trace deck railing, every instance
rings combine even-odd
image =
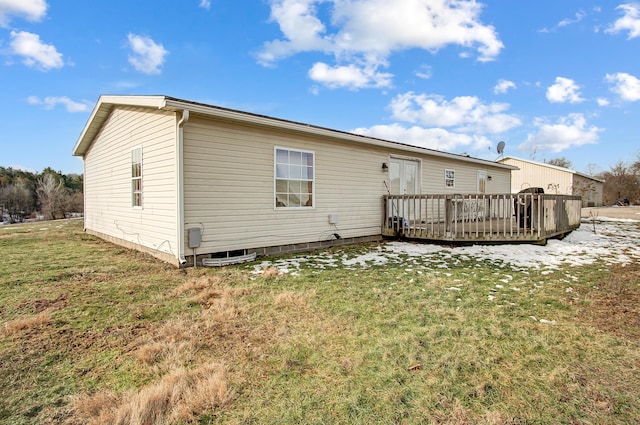
[[[581,197],[577,196],[524,193],[524,194],[453,194],[443,195],[429,194],[413,195],[384,195],[383,235],[419,239],[467,242],[485,242],[522,241],[543,242],[547,239],[566,234],[580,226]]]

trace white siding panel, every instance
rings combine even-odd
[[[92,231],[173,255],[177,255],[176,161],[175,150],[175,114],[148,109],[114,108],[85,157],[85,227]],[[142,146],[143,164],[142,176],[143,188],[143,208],[132,208],[131,203],[131,148]]]
[[[512,172],[512,191],[516,193],[521,190],[530,187],[542,187],[546,193],[553,194],[572,194],[573,178],[573,173],[552,168],[513,158],[507,158],[504,163],[515,166],[520,169]]]
[[[393,151],[377,147],[352,144],[262,128],[245,126],[194,117],[184,125],[184,138],[185,226],[203,228],[203,242],[197,253],[202,253],[319,241],[333,239],[334,232],[345,238],[381,234],[382,210],[382,196],[387,192],[384,183],[388,176],[382,169],[382,162],[389,162],[390,155],[407,156],[401,151]],[[291,149],[313,151],[315,155],[315,205],[313,209],[285,210],[274,208],[274,150],[275,146]],[[444,168],[456,169],[456,192],[476,193],[478,164],[474,164],[422,155],[417,157],[422,161],[422,193],[447,193],[444,184]],[[488,192],[509,193],[510,171],[488,165],[485,169],[492,178],[488,185]],[[338,214],[339,220],[335,226],[328,223],[328,214]]]

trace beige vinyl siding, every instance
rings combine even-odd
[[[422,193],[437,194],[459,193],[462,194],[474,194],[478,192],[478,171],[485,171],[492,179],[487,181],[486,194],[505,193],[510,193],[510,180],[511,182],[510,170],[502,168],[470,163],[436,157],[422,156]],[[445,179],[444,170],[446,169],[455,170],[455,189],[445,187]]]
[[[580,175],[574,175],[573,194],[582,196],[583,202],[583,207],[592,206],[603,206],[603,183]]]
[[[546,193],[553,194],[572,194],[573,174],[571,171],[565,171],[512,158],[507,158],[503,163],[516,166],[520,169],[512,172],[512,191],[515,193],[523,189],[530,187],[542,187]]]
[[[193,116],[184,126],[184,172],[185,228],[198,227],[203,230],[201,246],[197,253],[216,252],[328,240],[333,239],[336,231],[342,238],[376,235],[381,234],[382,210],[382,197],[386,192],[384,181],[389,177],[382,169],[382,162],[389,162],[390,155],[421,159],[423,193],[447,193],[444,186],[444,168],[456,169],[456,191],[476,193],[478,165],[454,160],[445,160],[425,155],[408,155],[402,151],[339,141],[260,127],[241,126],[233,123]],[[315,204],[313,208],[291,210],[274,208],[274,147],[314,152],[315,158]],[[488,191],[509,192],[509,170],[489,167],[488,174],[496,177],[488,184]],[[328,222],[329,214],[338,214],[339,220],[335,227]]]
[[[125,107],[115,107],[85,157],[85,227],[90,231],[135,244],[177,257],[176,171],[175,136],[176,132],[175,115],[169,112]],[[142,147],[142,208],[132,208],[131,167],[131,149],[135,147]]]

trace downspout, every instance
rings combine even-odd
[[[185,234],[184,189],[184,133],[183,124],[189,120],[189,110],[183,109],[181,118],[177,124],[177,201],[178,228],[177,232],[178,257],[180,266],[184,266],[186,263],[184,245]]]

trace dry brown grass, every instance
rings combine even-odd
[[[234,319],[242,314],[242,309],[238,307],[235,301],[235,297],[242,293],[242,290],[231,289],[227,288],[221,293],[220,297],[213,300],[208,309],[203,311],[203,317],[207,320],[212,320],[215,322],[225,322]],[[210,326],[212,323],[208,323]]]
[[[165,373],[170,370],[181,367],[191,361],[196,351],[196,346],[198,343],[198,332],[197,325],[193,320],[187,319],[175,319],[166,322],[158,329],[142,336],[136,345],[140,347],[134,353],[135,358],[141,363],[153,368],[154,373]]]
[[[173,292],[174,295],[180,295],[189,292],[196,292],[209,287],[213,286],[214,282],[213,277],[209,276],[200,276],[189,280],[185,282],[176,288]]]
[[[220,290],[215,289],[211,288],[204,288],[199,290],[195,296],[190,299],[190,302],[196,303],[201,305],[205,309],[209,308],[213,304],[216,299],[220,298],[222,294]]]
[[[7,336],[26,329],[29,329],[40,326],[44,324],[50,323],[51,319],[51,315],[49,310],[46,310],[36,315],[17,319],[5,323],[2,327],[2,334]]]
[[[197,293],[208,288],[218,288],[227,287],[229,282],[239,282],[247,280],[246,274],[240,271],[231,269],[223,270],[218,271],[216,274],[207,274],[207,271],[203,269],[202,271],[196,271],[192,273],[199,273],[195,276],[194,276],[173,290],[171,295],[178,296],[187,293]]]
[[[617,265],[611,267],[611,271],[608,275],[606,280],[600,284],[598,290],[593,290],[589,298],[591,302],[583,311],[582,320],[590,322],[598,328],[611,334],[628,338],[636,341],[640,340],[640,285],[640,264],[633,263],[626,266]]]
[[[267,266],[269,267],[264,267],[262,270],[261,276],[265,278],[272,278],[279,277],[282,273],[279,269],[273,266]]]
[[[316,296],[316,290],[310,290],[302,292],[296,291],[288,291],[282,292],[278,294],[274,297],[274,301],[275,305],[280,306],[292,306],[301,307],[306,306],[309,299]]]
[[[210,363],[193,370],[178,369],[168,374],[159,381],[142,388],[138,393],[132,392],[119,398],[110,392],[99,392],[92,396],[77,398],[73,403],[77,418],[84,423],[99,425],[105,424],[122,425],[172,424],[181,422],[194,423],[199,415],[206,410],[221,406],[229,402],[231,397],[228,390],[224,367],[217,363]]]
[[[155,342],[150,344],[142,346],[136,351],[135,355],[136,359],[140,362],[148,365],[156,363],[160,361],[166,351],[167,346],[165,343]]]

